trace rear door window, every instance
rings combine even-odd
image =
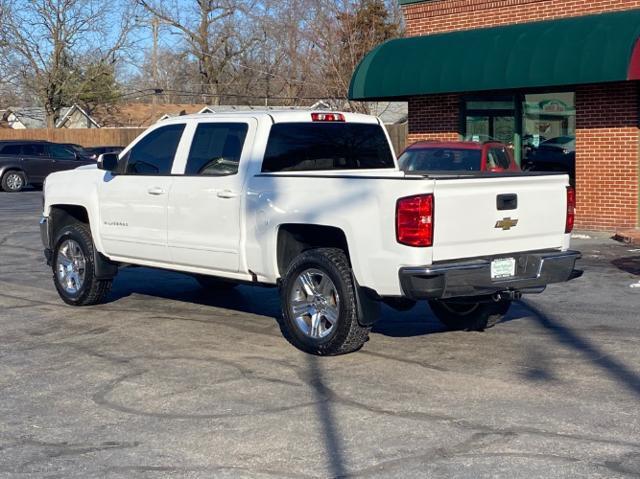
[[[220,176],[236,174],[249,125],[245,123],[202,123],[197,126],[192,143],[184,174],[191,175]]]
[[[126,169],[125,173],[131,175],[170,175],[178,145],[186,124],[176,124],[158,128],[147,135],[134,146],[127,154],[124,160],[126,163]]]
[[[50,144],[49,147],[49,153],[51,157],[57,160],[75,160],[76,156],[75,152],[70,148],[62,145]]]
[[[508,170],[510,166],[510,158],[508,154],[504,148],[493,147],[488,150],[487,164],[487,168],[498,168]]]
[[[20,144],[10,144],[12,145],[7,145],[3,147],[0,151],[0,154],[4,155],[8,155],[17,156],[21,154],[22,149]]]
[[[309,123],[279,123],[272,126],[262,167],[262,172],[302,171],[394,168],[395,166],[390,146],[381,125],[375,124],[341,123]]]
[[[22,154],[25,156],[35,156],[42,157],[47,155],[45,147],[43,144],[24,144],[22,147]]]

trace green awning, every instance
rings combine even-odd
[[[469,92],[576,85],[640,79],[640,9],[626,11],[556,20],[392,40],[380,45],[365,56],[354,72],[349,91],[349,98],[353,100],[371,100],[388,99],[427,94]]]

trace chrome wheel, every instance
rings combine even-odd
[[[24,181],[21,175],[17,173],[8,173],[6,180],[6,185],[9,190],[16,191],[21,189],[24,185]]]
[[[296,279],[290,294],[290,312],[295,324],[300,331],[307,336],[314,339],[323,339],[331,333],[338,322],[339,316],[340,299],[336,287],[327,274],[317,269],[306,269]]]
[[[67,239],[58,248],[56,263],[56,274],[60,285],[67,294],[77,294],[84,284],[86,269],[86,259],[80,246],[74,239]]]

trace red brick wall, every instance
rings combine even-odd
[[[455,94],[444,94],[410,98],[408,104],[408,125],[409,127],[408,138],[408,144],[421,140],[437,140],[454,141],[459,139],[458,133],[459,125],[459,96]]]
[[[593,230],[609,230],[613,228],[630,228],[638,226],[639,165],[638,152],[640,137],[638,126],[638,84],[631,82],[612,85],[579,86],[576,90],[576,185],[578,209],[576,227]]]
[[[407,5],[403,6],[407,36],[423,35],[433,33],[477,28],[591,14],[612,11],[640,8],[640,0],[431,0],[431,1]]]

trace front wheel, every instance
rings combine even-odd
[[[492,327],[500,321],[506,314],[511,305],[511,300],[501,300],[497,302],[470,302],[439,300],[432,300],[428,303],[436,317],[450,330],[482,331]]]
[[[89,227],[84,224],[78,223],[63,227],[57,236],[53,252],[53,258],[52,263],[54,282],[57,292],[65,303],[76,306],[82,306],[98,304],[104,302],[112,286],[112,280],[99,280],[95,278],[94,247]]]
[[[370,327],[360,326],[355,286],[348,260],[343,250],[332,248],[318,248],[304,252],[294,259],[283,279],[281,287],[282,319],[280,323],[283,334],[288,341],[301,350],[315,355],[336,355],[357,351],[367,341]]]

